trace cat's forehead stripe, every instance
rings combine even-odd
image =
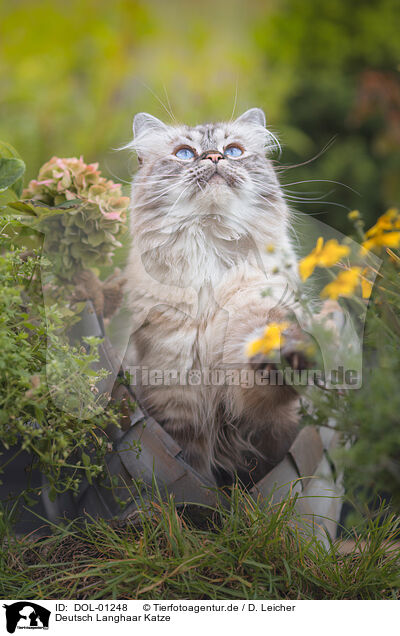
[[[207,150],[211,148],[215,148],[230,136],[230,134],[226,127],[219,124],[202,124],[192,128],[187,126],[182,130],[181,139],[197,145],[203,150]]]

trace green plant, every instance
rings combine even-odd
[[[363,296],[369,298],[363,340],[363,383],[360,389],[346,391],[323,391],[314,404],[314,413],[304,412],[304,423],[325,424],[330,417],[335,420],[337,429],[341,431],[345,444],[336,451],[336,458],[345,470],[346,491],[352,493],[356,501],[372,501],[377,494],[390,501],[395,510],[400,510],[400,402],[398,388],[400,373],[400,213],[393,207],[380,217],[374,226],[365,232],[362,215],[356,210],[348,214],[355,227],[355,238],[363,243],[363,249],[374,250],[383,261],[379,270],[370,265],[364,276],[377,275],[373,287],[366,279]]]
[[[43,302],[41,275],[47,262],[40,249],[41,235],[25,222],[27,211],[22,203],[23,214],[16,201],[22,190],[21,178],[25,165],[7,145],[1,144],[0,148],[4,156],[0,159],[0,188],[3,204],[0,208],[0,437],[4,449],[14,448],[16,456],[25,449],[32,453],[33,462],[48,478],[50,485],[50,498],[68,489],[76,491],[84,475],[90,481],[103,472],[103,460],[107,447],[104,431],[109,423],[119,424],[113,408],[100,408],[95,393],[98,382],[107,375],[107,371],[95,369],[93,365],[98,361],[99,338],[86,338],[82,344],[72,345],[68,338],[68,331],[79,318],[79,306],[72,309],[68,298],[58,294],[56,304]],[[67,408],[60,410],[54,398],[62,390]],[[85,405],[84,416],[79,417],[81,404]],[[0,471],[5,468],[0,459]]]
[[[21,247],[2,252],[2,240],[12,221],[0,223],[0,438],[5,448],[14,447],[17,454],[25,449],[31,452],[35,462],[49,478],[53,493],[69,489],[77,490],[80,479],[86,474],[89,480],[103,472],[102,459],[106,450],[106,439],[101,431],[111,422],[117,423],[116,415],[109,409],[97,411],[92,389],[106,373],[93,370],[93,363],[98,360],[98,338],[87,338],[87,348],[71,346],[64,335],[67,321],[75,316],[67,307],[55,306],[48,308],[47,322],[44,306],[41,301],[40,268],[40,256],[35,250],[28,255]],[[96,419],[74,417],[56,407],[52,398],[54,391],[60,391],[60,381],[64,384],[65,395],[75,395],[79,387],[79,396],[96,414]],[[101,454],[86,465],[80,453],[91,446],[96,448]],[[0,460],[0,470],[5,468]],[[71,468],[66,474],[65,467]]]

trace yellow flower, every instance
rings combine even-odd
[[[318,263],[318,259],[321,253],[323,246],[323,238],[319,236],[316,246],[309,255],[302,259],[299,263],[299,271],[301,279],[305,281],[313,272]]]
[[[370,250],[374,248],[388,247],[393,248],[398,248],[400,245],[400,231],[392,231],[388,232],[377,233],[362,243],[362,247],[366,250]]]
[[[366,238],[367,240],[362,243],[362,247],[366,250],[377,248],[387,247],[396,248],[400,246],[400,231],[395,231],[400,229],[400,218],[398,210],[394,208],[391,208],[377,220],[376,224],[369,229],[366,233]]]
[[[360,213],[358,210],[354,210],[348,213],[348,219],[351,220],[358,220],[360,217]]]
[[[319,236],[316,246],[309,255],[302,259],[299,263],[299,271],[301,279],[304,281],[312,274],[316,266],[323,267],[330,267],[334,265],[343,257],[348,255],[351,249],[347,246],[339,245],[336,239],[332,239],[323,244],[323,238]]]
[[[321,297],[328,297],[334,300],[337,300],[339,296],[350,296],[354,291],[359,281],[361,271],[361,267],[352,267],[350,269],[340,272],[335,280],[325,286],[321,293]]]
[[[318,262],[318,266],[323,267],[330,267],[336,264],[342,257],[347,256],[350,252],[350,248],[347,246],[339,245],[336,239],[328,240],[323,249]]]
[[[361,273],[361,278],[360,283],[361,281],[362,298],[365,299],[369,299],[371,295],[373,285],[371,281],[370,282],[366,276],[368,272],[368,268],[364,268]]]
[[[287,321],[282,323],[270,323],[265,329],[262,337],[251,342],[247,345],[246,352],[247,356],[250,358],[258,354],[258,353],[267,354],[274,349],[279,349],[281,345],[286,341],[282,333],[283,331],[288,328],[289,324]]]
[[[375,225],[370,228],[366,233],[366,237],[373,236],[386,230],[393,230],[395,225],[399,218],[399,211],[395,208],[390,208],[387,212],[380,216],[377,221]]]

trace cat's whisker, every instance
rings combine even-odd
[[[294,190],[286,189],[285,187],[284,191],[286,194],[286,192],[292,195],[296,195],[296,196],[300,194],[302,195],[306,195],[310,196],[313,195],[318,196],[322,196],[323,193],[320,191],[303,191],[299,192],[298,190]]]
[[[201,191],[202,192],[204,193],[204,190],[200,183],[200,180],[196,180],[196,183],[199,188]]]
[[[150,184],[151,190],[152,188],[152,193],[150,194],[156,195],[160,194],[164,192],[167,192],[175,188],[177,185],[175,182],[166,184],[161,182],[162,183],[158,183]]]
[[[162,188],[158,187],[159,188],[155,187],[155,184],[151,184],[151,187],[155,195],[159,195],[171,191],[176,188],[178,184],[174,182],[174,183],[166,185],[164,184]]]
[[[233,106],[232,112],[230,120],[232,123],[234,116],[234,114],[236,109],[238,92],[238,78],[236,78],[235,89],[234,101]]]
[[[312,179],[308,180],[303,180],[280,185],[283,189],[287,187],[288,186],[297,185],[305,183],[332,183],[336,185],[339,185],[343,187],[360,196],[361,196],[359,192],[346,184],[342,182],[334,180],[324,179]]]
[[[141,82],[144,87],[148,90],[159,103],[167,113],[174,122],[174,120],[176,121],[172,112],[171,111],[163,102],[151,88],[142,80]]]
[[[288,197],[284,194],[284,198],[292,201],[297,204],[319,204],[323,203],[323,205],[337,206],[338,207],[349,211],[349,207],[339,203],[331,201],[326,201],[322,198],[314,199],[305,199],[293,197]],[[271,202],[269,198],[258,193],[253,193],[260,197],[271,206]],[[296,211],[291,210],[291,214],[295,214]],[[324,214],[324,212],[320,212],[317,214]],[[298,213],[299,216],[302,216],[302,213]],[[313,213],[314,216],[317,213]]]
[[[322,203],[325,205],[336,206],[349,211],[348,206],[332,201],[325,200],[325,197],[332,195],[332,191],[313,197],[307,197],[301,196],[301,193],[297,193],[294,191],[285,191],[286,186],[282,186],[285,200],[298,204],[315,204]],[[336,183],[339,185],[346,185],[339,182],[334,182],[330,180],[303,180],[305,181],[294,182],[286,185],[296,185],[300,183],[315,182],[324,181],[330,183]],[[255,195],[261,197],[270,203],[268,196],[268,194],[274,194],[278,190],[275,189],[266,190],[266,196],[260,193],[254,192]],[[253,183],[262,187],[265,193],[265,184],[262,183],[253,179]],[[322,211],[314,214],[319,214],[319,215],[327,213]],[[294,194],[287,194],[287,192],[291,192]],[[352,188],[348,188],[356,193]],[[292,215],[295,211],[291,211]],[[300,217],[302,213],[298,213]],[[304,194],[310,194],[309,192]]]
[[[258,185],[264,188],[270,188],[274,190],[278,189],[277,185],[271,182],[261,181],[251,176],[250,179],[250,184],[253,185]]]
[[[308,160],[304,162],[299,163],[285,166],[281,166],[276,168],[277,173],[284,172],[291,169],[301,167],[307,165],[311,163],[320,157],[332,146],[336,139],[336,135],[331,138],[323,148],[315,155]]]
[[[291,191],[287,190],[284,194],[286,199],[297,200],[302,202],[305,201],[309,202],[323,200],[324,197],[330,195],[332,191],[318,195],[320,196],[311,197],[307,199],[301,195],[303,194],[295,191]],[[276,192],[278,188],[267,189],[265,183],[253,179],[253,183],[260,186],[264,192],[269,193]],[[290,194],[286,194],[287,191]],[[307,194],[312,194],[311,192]],[[257,193],[260,194],[262,193]],[[308,193],[303,193],[306,194]]]
[[[179,184],[174,184],[174,185],[166,189],[160,193],[157,193],[157,196],[153,197],[149,199],[145,198],[145,202],[147,206],[154,203],[162,198],[167,194],[171,192],[179,186]]]
[[[141,180],[145,180],[146,183],[151,183],[153,184],[157,182],[163,183],[166,180],[171,180],[175,178],[176,180],[176,174],[172,174],[168,173],[169,174],[158,174],[153,176],[149,176],[141,177],[140,181]]]
[[[175,123],[178,123],[173,113],[170,101],[165,84],[163,84],[163,87],[164,93],[166,97],[167,102],[170,114],[172,118]]]
[[[121,182],[127,185],[131,186],[131,181],[128,181],[116,175],[110,168],[107,161],[106,162],[106,166],[107,170],[114,179],[116,179],[116,181]]]
[[[265,145],[264,149],[267,154],[270,150],[272,151],[276,151],[276,149],[279,153],[279,156],[281,156],[282,152],[281,144],[280,143],[275,135],[269,130],[268,132],[274,143]]]

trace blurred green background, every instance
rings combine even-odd
[[[131,139],[132,115],[143,109],[170,122],[169,109],[178,120],[193,124],[204,120],[227,119],[254,105],[265,108],[268,124],[281,140],[284,149],[278,162],[284,166],[310,162],[281,173],[293,206],[302,211],[318,214],[320,219],[341,230],[348,230],[347,211],[358,207],[370,223],[389,206],[400,202],[400,8],[398,0],[332,0],[321,2],[308,0],[228,1],[180,1],[89,0],[49,1],[16,0],[12,3],[0,0],[0,138],[14,145],[28,164],[27,179],[34,178],[41,164],[54,155],[65,157],[83,155],[86,161],[99,161],[105,175],[128,182],[136,164],[128,153],[114,150]]]

